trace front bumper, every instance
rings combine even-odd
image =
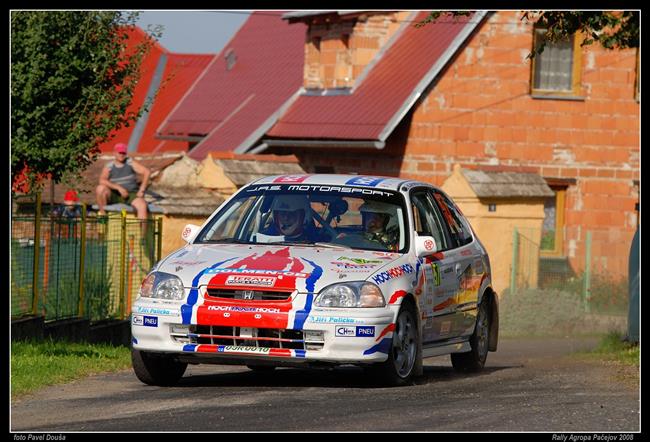
[[[193,315],[189,322],[180,304],[140,298],[134,304],[131,318],[132,344],[134,349],[156,352],[172,353],[200,362],[224,363],[264,361],[283,363],[308,363],[320,362],[334,364],[366,364],[386,361],[388,356],[398,306],[367,309],[330,309],[313,308],[299,321],[293,321],[297,309],[286,312],[287,321],[276,315],[262,327],[255,327],[243,313],[240,317],[233,311],[224,314],[223,309]],[[298,299],[294,301],[294,305],[306,305]]]

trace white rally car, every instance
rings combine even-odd
[[[187,225],[182,234],[188,244],[157,263],[145,279],[132,308],[132,358],[135,375],[147,385],[173,385],[183,376],[188,363],[244,364],[255,370],[269,370],[277,366],[317,367],[352,364],[364,367],[385,384],[400,385],[422,373],[422,358],[450,354],[454,368],[465,371],[482,369],[489,351],[496,351],[498,336],[498,298],[491,286],[490,262],[485,249],[456,205],[440,189],[425,183],[395,178],[348,175],[294,175],[265,177],[242,188],[212,214],[202,226]]]

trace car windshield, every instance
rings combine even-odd
[[[195,243],[280,244],[294,245],[339,246],[367,250],[391,252],[403,252],[407,249],[406,220],[402,197],[398,193],[382,189],[321,185],[252,185],[241,192],[219,211],[199,234]]]

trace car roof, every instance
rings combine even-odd
[[[301,174],[297,175],[280,175],[268,176],[257,180],[250,183],[250,185],[269,184],[291,184],[314,185],[329,185],[365,187],[370,187],[398,191],[402,185],[407,184],[410,186],[420,185],[434,187],[430,184],[414,180],[408,180],[403,178],[379,176],[344,174]]]

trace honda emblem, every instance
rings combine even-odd
[[[254,298],[254,291],[249,290],[245,290],[242,294],[244,300],[253,300]]]

